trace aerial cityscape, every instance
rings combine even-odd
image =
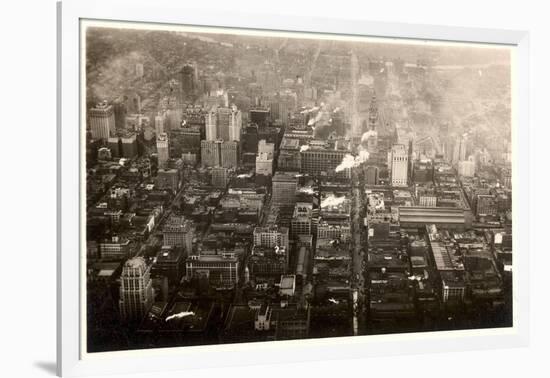
[[[86,347],[88,353],[139,349],[319,338],[513,327],[512,265],[512,151],[511,48],[500,46],[358,38],[307,34],[176,27],[172,30],[104,24],[85,28],[85,98],[81,99],[84,112],[85,153],[86,297]]]

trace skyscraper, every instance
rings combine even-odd
[[[121,318],[129,322],[141,320],[151,306],[153,301],[154,295],[150,273],[151,266],[147,264],[143,257],[135,257],[128,260],[124,265],[120,279],[121,282],[119,307]]]
[[[105,101],[104,102],[97,104],[94,108],[90,109],[89,115],[90,123],[91,134],[93,139],[98,139],[107,140],[111,134],[115,129],[115,117],[113,107]]]
[[[365,169],[365,181],[367,185],[378,185],[379,177],[379,168],[375,166],[367,166]]]
[[[242,124],[242,115],[240,111],[235,107],[232,107],[231,117],[229,127],[229,141],[240,141],[241,132]]]
[[[234,141],[227,141],[217,140],[215,141],[201,141],[201,163],[203,167],[215,167],[219,166],[227,168],[234,168],[238,166],[239,153],[238,142]]]
[[[467,148],[467,134],[464,134],[464,135],[457,137],[453,151],[453,156],[452,163],[457,165],[459,161],[463,161],[466,160]]]
[[[272,180],[272,204],[282,204],[293,205],[295,201],[295,196],[297,188],[297,182],[296,173],[288,172],[290,173],[277,172],[274,176]]]
[[[259,141],[258,146],[258,152],[259,154],[264,153],[271,154],[273,155],[275,151],[274,143],[267,143],[265,139],[263,139]]]
[[[475,174],[475,168],[476,170],[475,161],[472,159],[468,159],[470,160],[460,161],[458,163],[458,172],[459,176],[468,177],[473,177]]]
[[[291,221],[291,230],[292,236],[303,235],[311,235],[312,231],[312,219],[313,207],[311,203],[303,202],[296,203]]]
[[[169,136],[169,146],[170,152],[169,154],[171,158],[179,158],[183,155],[191,154],[194,156],[194,160],[198,160],[200,158],[201,138],[200,130],[198,126],[187,125],[186,127],[179,128],[171,130]]]
[[[188,256],[192,254],[192,249],[194,234],[193,226],[191,221],[182,216],[171,215],[167,220],[162,230],[163,236],[163,246],[183,247]]]
[[[180,88],[182,96],[182,99],[193,99],[196,93],[198,76],[196,66],[189,64],[185,64],[180,73]]]
[[[221,145],[222,141],[216,140],[212,141],[208,140],[202,140],[201,143],[201,165],[204,167],[213,167],[220,166]]]
[[[265,152],[259,152],[256,158],[256,175],[272,176],[273,172],[273,154]]]
[[[244,128],[244,131],[242,137],[242,142],[241,146],[242,146],[243,153],[250,153],[255,155],[258,151],[258,126],[254,124],[250,124]]]
[[[269,226],[267,227],[255,227],[253,234],[254,246],[259,246],[263,247],[272,248],[277,246],[286,248],[287,251],[289,247],[289,231],[287,227]]]
[[[205,117],[206,140],[211,141],[217,140],[219,139],[225,141],[240,141],[241,137],[242,119],[242,113],[234,106],[230,108],[224,107],[213,108]]]
[[[158,135],[156,142],[157,149],[158,163],[159,167],[164,167],[169,157],[169,152],[168,137],[166,133],[161,133],[163,134]]]
[[[220,161],[222,167],[231,168],[236,168],[238,164],[239,150],[238,146],[238,142],[234,141],[225,141],[221,143],[221,163]]]
[[[254,108],[249,111],[250,122],[255,124],[259,126],[260,127],[265,127],[269,126],[270,111],[266,108]]]
[[[232,113],[231,109],[223,107],[217,108],[217,138],[226,141],[230,140],[230,133],[229,131],[232,118]]]
[[[408,182],[408,162],[409,158],[407,150],[405,146],[401,144],[397,144],[392,146],[391,153],[391,186],[407,186]]]
[[[159,115],[155,116],[155,131],[157,136],[158,136],[163,133],[167,133],[165,132],[167,131],[165,127],[166,122],[166,118],[165,114],[157,114]]]
[[[225,189],[227,185],[228,181],[228,169],[223,167],[216,167],[212,169],[211,174],[211,180],[212,186],[216,188]]]
[[[208,112],[205,117],[205,122],[206,140],[209,141],[215,141],[217,138],[217,114],[213,109],[212,111]]]

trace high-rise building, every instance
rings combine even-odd
[[[249,121],[257,125],[261,128],[262,127],[268,127],[270,122],[270,113],[269,109],[265,108],[254,108],[249,111]]]
[[[408,170],[409,156],[407,150],[405,146],[401,144],[397,144],[392,146],[391,153],[391,186],[408,186]]]
[[[458,164],[458,162],[468,160],[466,159],[467,153],[467,140],[468,142],[467,134],[464,134],[464,135],[457,137],[454,147],[453,152],[453,156],[452,163],[454,164]]]
[[[257,154],[258,150],[258,126],[254,124],[245,127],[242,137],[242,146],[243,154],[249,153],[255,155]]]
[[[211,181],[212,185],[216,188],[224,189],[227,187],[229,175],[229,171],[228,168],[220,167],[214,167],[211,171]]]
[[[204,167],[215,167],[221,165],[221,144],[224,143],[220,140],[211,141],[209,140],[202,140],[201,143],[201,165]]]
[[[215,111],[211,111],[206,114],[205,118],[205,122],[206,140],[209,141],[215,141],[217,138],[217,115]]]
[[[336,168],[340,165],[346,155],[350,153],[349,145],[346,141],[340,140],[326,142],[320,141],[311,141],[306,149],[302,147],[301,156],[301,172],[316,176],[325,175],[340,178],[348,178],[350,174],[349,168],[336,172]]]
[[[221,151],[220,158],[221,156],[220,166],[228,168],[235,168],[238,166],[239,154],[239,143],[236,141],[225,141],[221,143]]]
[[[186,276],[188,280],[190,280],[197,275],[206,277],[211,285],[218,286],[232,286],[239,282],[239,261],[237,257],[228,255],[200,255],[198,256],[191,256],[186,261]]]
[[[180,88],[183,99],[188,100],[192,100],[196,94],[197,86],[198,88],[198,71],[196,66],[192,64],[185,64],[180,73]]]
[[[157,150],[158,162],[159,167],[165,167],[167,160],[168,162],[169,156],[169,147],[168,134],[164,133],[157,136],[156,143]]]
[[[185,218],[186,217],[173,215],[168,218],[162,229],[163,237],[163,246],[182,247],[189,256],[193,253],[192,244],[193,243],[194,233],[192,221]]]
[[[219,139],[225,141],[240,141],[241,137],[242,121],[242,113],[234,106],[230,108],[226,107],[218,107],[211,110],[205,117],[206,136],[206,140],[211,141]]]
[[[96,139],[107,140],[112,133],[114,132],[115,128],[115,116],[113,106],[104,101],[104,102],[97,104],[94,108],[90,109],[89,114],[90,126],[92,139]]]
[[[279,149],[277,164],[279,170],[300,171],[301,169],[300,139],[289,138],[285,136],[282,140]]]
[[[105,260],[121,260],[127,258],[130,252],[130,248],[131,244],[129,239],[116,236],[114,236],[109,239],[106,239],[100,242],[99,247],[99,253],[101,258]]]
[[[312,216],[313,208],[311,203],[301,202],[296,203],[293,215],[291,222],[291,226],[292,236],[294,237],[298,235],[311,235],[312,231]]]
[[[130,132],[120,136],[120,140],[122,149],[122,157],[127,158],[133,158],[138,155],[137,138],[136,133]]]
[[[372,131],[376,130],[378,124],[379,118],[378,108],[375,93],[372,97],[369,109],[368,126],[368,130],[372,130]],[[365,131],[367,130],[362,130]]]
[[[282,136],[280,132],[281,132],[281,128],[277,127],[266,127],[262,128],[258,128],[258,140],[262,140],[262,139],[266,141],[266,143],[271,143],[275,145],[273,146],[279,146],[281,139]]]
[[[114,112],[115,120],[115,125],[116,129],[123,130],[126,126],[126,119],[127,107],[125,98],[121,97],[118,97],[113,103]]]
[[[177,192],[180,186],[180,174],[177,169],[169,168],[160,168],[157,172],[157,176],[156,180],[158,189],[169,190],[173,192],[173,194]]]
[[[263,139],[259,141],[258,146],[258,152],[259,154],[264,153],[271,154],[273,155],[275,151],[274,144],[275,143],[267,143],[265,139],[264,141]]]
[[[414,162],[412,169],[413,169],[412,176],[412,181],[417,184],[421,183],[425,183],[433,181],[434,173],[434,166],[432,160],[422,160],[422,159]]]
[[[170,158],[180,158],[184,155],[190,154],[194,156],[194,160],[198,160],[200,158],[201,144],[201,140],[200,129],[196,126],[191,126],[173,129],[170,132],[169,154]]]
[[[365,169],[365,181],[367,185],[378,185],[379,179],[379,168],[375,166],[367,166]]]
[[[242,121],[242,115],[240,111],[235,107],[232,107],[231,117],[229,127],[229,141],[240,141],[241,137]]]
[[[288,252],[289,244],[289,232],[288,228],[284,227],[272,226],[266,227],[255,227],[253,234],[254,246],[271,248],[278,247],[284,247]]]
[[[181,127],[183,115],[183,111],[180,107],[175,109],[170,109],[166,110],[165,114],[164,131],[165,133],[169,133],[171,129],[176,129],[180,127]]]
[[[467,177],[473,177],[475,174],[475,168],[476,168],[474,160],[470,159],[470,160],[463,161],[459,161],[458,164],[458,173],[460,176]]]
[[[157,136],[167,132],[167,131],[165,127],[166,122],[166,118],[165,114],[159,114],[155,116],[155,132]]]
[[[278,111],[278,114],[272,114],[272,118],[274,115],[276,119],[283,123],[284,125],[288,125],[289,119],[292,112],[297,109],[297,93],[288,90],[278,93],[276,97],[272,102],[278,103],[276,107]]]
[[[297,182],[296,173],[288,172],[277,172],[274,176],[272,180],[272,204],[282,205],[284,204],[289,205],[293,205],[295,201],[295,196],[297,188]]]
[[[232,111],[230,108],[220,107],[217,110],[217,138],[226,141],[230,140],[230,130],[232,119]]]
[[[107,140],[108,144],[108,148],[110,149],[112,157],[116,158],[120,158],[122,155],[122,150],[121,141],[119,137],[120,136],[110,136]]]
[[[152,306],[154,295],[150,273],[151,266],[147,264],[143,257],[135,257],[130,259],[124,264],[120,280],[121,284],[120,289],[120,295],[119,306],[121,318],[128,322],[141,320],[150,308]]]
[[[234,141],[227,141],[217,140],[215,141],[201,141],[201,163],[203,167],[214,167],[219,166],[229,168],[234,168],[238,166],[239,154],[238,142]]]
[[[272,176],[273,172],[273,154],[265,152],[259,152],[256,158],[256,175],[268,176]]]

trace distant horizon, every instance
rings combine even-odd
[[[82,141],[85,153],[85,262],[84,349],[87,353],[186,346],[454,330],[505,328],[513,327],[512,266],[512,93],[515,49],[511,46],[323,34],[82,20]]]

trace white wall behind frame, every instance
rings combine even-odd
[[[28,154],[22,154],[18,143],[4,143],[2,150],[5,177],[18,184],[3,187],[5,215],[3,226],[8,223],[8,232],[4,232],[2,251],[14,253],[2,270],[3,282],[7,282],[3,305],[10,307],[0,315],[4,349],[3,369],[9,377],[50,375],[55,356],[55,144],[55,1],[14,1],[2,13],[2,38],[3,54],[1,74],[3,101],[7,104],[4,121],[6,125],[17,125],[18,138],[23,138]],[[404,22],[531,30],[531,125],[534,130],[531,136],[532,172],[537,185],[531,184],[531,204],[540,210],[531,216],[532,233],[536,234],[531,261],[531,347],[519,349],[428,355],[374,358],[359,360],[331,361],[269,366],[193,371],[191,375],[199,377],[217,376],[240,377],[247,375],[278,377],[291,372],[294,376],[302,375],[337,376],[361,374],[392,376],[404,376],[420,369],[425,377],[439,376],[443,370],[448,377],[471,375],[508,377],[545,375],[548,341],[547,269],[549,265],[548,248],[542,243],[548,211],[544,196],[550,183],[547,172],[545,151],[549,140],[547,103],[548,73],[550,62],[547,37],[550,33],[544,2],[524,1],[478,1],[466,0],[458,2],[424,1],[402,1],[356,2],[341,0],[337,2],[297,1],[258,2],[235,0],[231,2],[213,1],[194,4],[203,7],[216,7],[263,12],[275,12],[322,17],[361,18],[371,21]],[[32,196],[32,206],[22,201],[25,187],[34,187],[37,194]],[[27,224],[31,210],[34,223],[39,224],[31,238],[23,224]],[[32,175],[20,170],[20,166],[33,167]],[[154,374],[159,377],[176,377],[182,374]]]

